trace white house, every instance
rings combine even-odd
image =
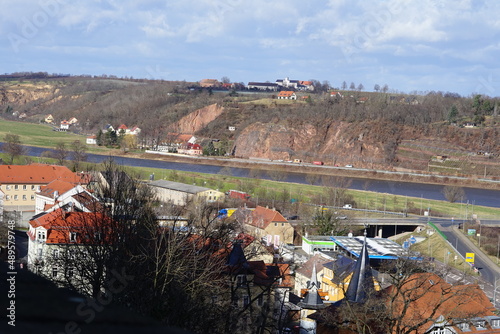
[[[94,135],[90,136],[89,135],[86,139],[86,144],[91,145],[97,145],[97,137]]]
[[[61,121],[60,125],[60,129],[63,130],[68,130],[70,125],[70,123],[66,120],[62,120],[64,121]]]

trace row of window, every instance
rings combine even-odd
[[[24,190],[28,190],[28,188],[33,191],[38,191],[40,190],[40,186],[38,185],[5,185],[5,189],[7,190],[11,190],[12,188],[15,190],[20,190],[20,189]]]
[[[5,200],[8,201],[12,199],[15,201],[19,200],[20,199],[19,195],[15,195],[11,196],[12,195],[6,195]],[[27,195],[22,195],[22,200],[25,201],[27,200]],[[32,201],[35,200],[35,195],[31,195],[30,198]]]
[[[66,276],[70,278],[74,276],[75,269],[73,267],[69,267],[67,268],[66,269]],[[58,267],[52,267],[52,277],[55,278],[58,276],[59,272]]]

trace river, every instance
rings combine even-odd
[[[392,181],[360,178],[352,177],[349,188],[357,190],[366,190],[380,193],[421,198],[421,204],[425,206],[424,199],[439,200],[446,200],[442,192],[444,185],[427,184],[410,182]],[[120,165],[136,167],[146,167],[173,170],[204,173],[211,174],[218,174],[224,166],[202,164],[173,162],[123,157],[112,157]],[[494,190],[476,188],[464,187],[465,195],[463,202],[473,205],[478,205],[492,207],[500,207],[500,191]],[[306,184],[306,174],[302,173],[288,172],[284,182],[301,183]],[[27,146],[26,145],[27,155],[39,157],[44,152],[51,149]],[[231,167],[231,175],[241,177],[248,177],[251,169]],[[100,163],[110,157],[108,156],[92,154],[88,154],[87,162]],[[266,179],[271,179],[266,173],[260,177]]]

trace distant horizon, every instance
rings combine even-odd
[[[130,76],[119,76],[111,74],[102,74],[98,75],[82,74],[58,73],[49,73],[45,71],[24,71],[22,72],[13,72],[0,74],[0,78],[3,76],[14,75],[24,73],[30,73],[34,74],[41,73],[45,73],[49,76],[47,79],[62,77],[84,78],[97,79],[131,80],[143,80],[154,81],[175,82],[198,83],[204,79],[214,79],[220,82],[223,76],[220,78],[203,78],[191,81],[189,80],[165,79],[160,79],[142,78]],[[494,99],[498,97],[476,93],[472,93],[468,95],[462,95],[456,92],[446,91],[437,91],[433,90],[429,91],[418,91],[408,92],[400,91],[389,86],[389,90],[384,93],[391,94],[418,95],[423,96],[432,93],[437,93],[457,95],[457,94],[462,98],[472,98],[477,94]],[[348,87],[345,89],[338,87],[330,86],[330,90],[367,92],[372,93],[378,93],[373,89],[366,89],[366,86],[361,90],[349,88],[350,82],[345,81]],[[249,82],[266,82],[275,83],[277,79],[274,82],[268,79],[264,81],[256,81],[252,80],[244,81],[231,81],[231,83],[243,83],[246,87]],[[320,82],[319,80],[312,78],[303,81],[316,80]],[[28,78],[28,80],[35,80],[40,78]],[[300,79],[296,79],[290,78],[290,80],[302,80]],[[266,92],[265,89],[259,92]],[[384,87],[380,84],[380,88]],[[5,81],[0,81],[0,83]],[[385,92],[377,91],[383,93]]]
[[[500,68],[498,59],[500,27],[496,18],[500,12],[500,3],[493,0],[476,1],[426,0],[419,2],[392,0],[380,2],[332,0],[327,2],[316,0],[305,2],[296,0],[274,1],[256,0],[250,5],[241,0],[190,0],[166,2],[157,0],[142,2],[123,1],[72,2],[65,0],[26,0],[10,3],[0,14],[0,47],[3,57],[0,72],[23,72],[35,70],[51,73],[70,73],[95,76],[104,74],[122,77],[196,82],[204,78],[228,77],[234,82],[264,81],[287,77],[300,80],[328,81],[332,87],[340,87],[343,81],[363,84],[365,91],[372,91],[375,84],[403,93],[439,91],[456,93],[464,97],[480,94],[491,97],[500,97]]]

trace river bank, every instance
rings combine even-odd
[[[483,189],[500,190],[500,181],[491,179],[470,178],[432,173],[425,174],[420,172],[410,171],[397,171],[371,170],[347,167],[321,166],[303,163],[292,163],[273,161],[220,157],[189,156],[177,154],[162,154],[143,152],[145,153],[124,153],[120,151],[116,154],[124,157],[145,159],[174,162],[183,163],[193,163],[226,167],[279,171],[286,173],[302,173],[335,176],[382,180],[389,181],[407,182],[440,185],[448,185]]]

